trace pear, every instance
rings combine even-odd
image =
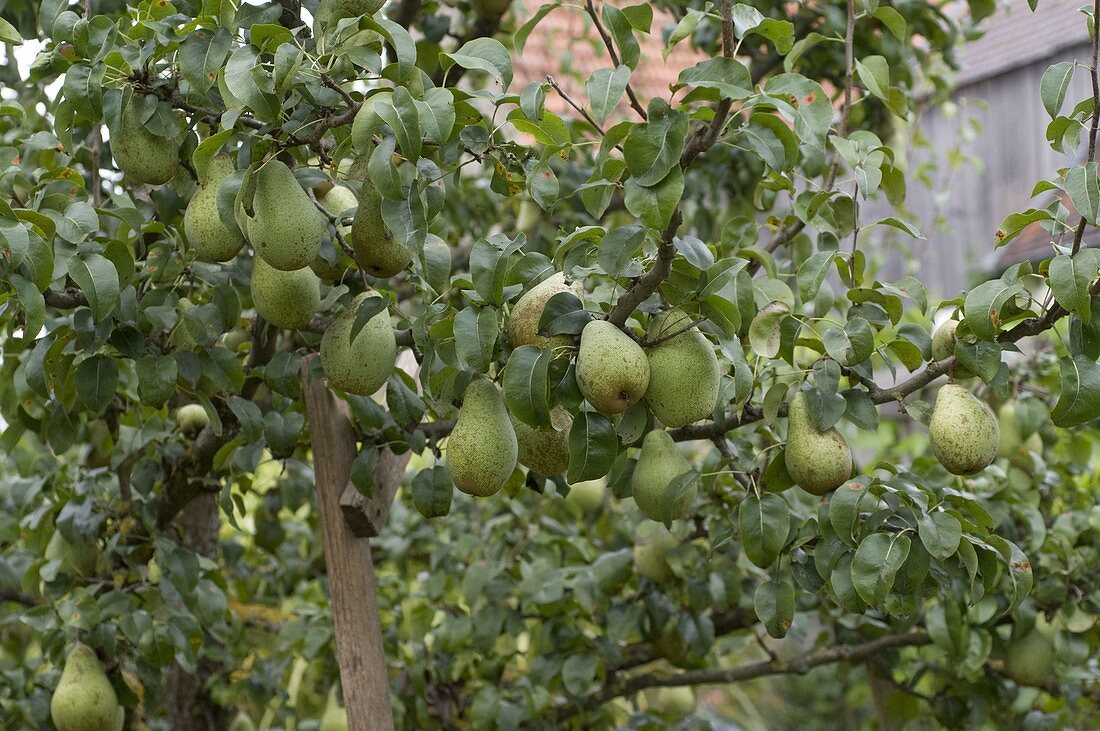
[[[318,727],[318,731],[345,731],[349,728],[346,708],[340,706],[337,700],[335,687],[330,693]]]
[[[132,182],[159,185],[166,183],[174,177],[179,167],[179,140],[160,137],[145,128],[135,94],[123,105],[118,129],[111,131],[110,143],[112,154],[119,167]]]
[[[569,463],[568,436],[573,419],[560,406],[556,406],[551,415],[551,424],[538,428],[530,426],[512,416],[510,417],[515,431],[518,447],[518,462],[537,473],[546,476],[559,475],[567,470]]]
[[[237,255],[244,243],[243,237],[235,222],[230,228],[222,220],[218,212],[217,195],[220,183],[235,170],[232,159],[223,153],[211,159],[200,183],[200,188],[190,200],[184,215],[184,229],[188,240],[202,259],[217,262],[225,262]]]
[[[178,408],[176,412],[176,421],[178,426],[183,433],[189,436],[194,436],[208,425],[209,417],[204,407],[199,404],[192,403],[183,405]]]
[[[80,541],[74,544],[65,539],[60,530],[55,530],[45,550],[44,556],[47,561],[58,559],[61,563],[61,570],[75,577],[88,577],[94,575],[100,552],[98,546],[94,540]]]
[[[518,456],[517,437],[499,390],[491,381],[480,377],[467,386],[457,421],[446,443],[446,458],[453,482],[460,491],[476,497],[486,497],[495,494],[502,488],[516,468]]]
[[[358,200],[351,188],[341,185],[334,185],[323,195],[318,197],[318,202],[330,213],[335,216],[340,216],[346,212],[358,207]],[[341,233],[346,237],[350,235],[352,224],[343,222],[340,226]]]
[[[567,334],[548,336],[540,335],[538,331],[540,321],[547,302],[556,294],[570,291],[580,296],[582,292],[579,282],[567,284],[563,273],[559,272],[542,281],[523,294],[512,308],[506,326],[508,339],[514,349],[524,345],[531,345],[541,348],[557,349],[573,345],[573,337]]]
[[[576,364],[576,379],[582,394],[599,411],[608,415],[619,414],[640,400],[648,388],[650,377],[649,364],[645,353],[637,343],[607,320],[593,320],[583,328]]]
[[[258,314],[271,324],[283,329],[297,329],[307,324],[320,305],[320,280],[309,266],[293,271],[282,271],[271,266],[261,257],[254,257],[251,279],[251,291],[253,304]]]
[[[677,542],[668,529],[660,523],[646,520],[640,523],[636,530],[633,556],[635,572],[659,584],[666,582],[672,578],[673,574],[666,557],[668,552],[677,546]]]
[[[850,449],[839,431],[834,427],[824,432],[818,431],[811,419],[804,392],[798,390],[790,401],[788,416],[788,431],[785,452],[785,465],[792,480],[805,491],[818,496],[823,496],[848,480],[852,471],[852,458]]]
[[[648,688],[642,691],[646,709],[668,721],[677,721],[694,712],[697,703],[694,691],[690,686],[675,686],[673,687],[664,687]]]
[[[955,345],[958,339],[957,332],[959,321],[951,319],[941,324],[932,335],[931,353],[934,361],[942,360],[955,354]],[[956,378],[964,379],[974,377],[975,374],[965,367],[957,363],[951,368],[951,375]]]
[[[487,21],[498,21],[507,11],[511,4],[510,0],[473,0],[472,4],[478,17]]]
[[[940,388],[933,408],[929,427],[931,444],[938,460],[948,471],[958,475],[971,475],[980,472],[996,458],[1000,440],[998,423],[991,409],[986,404],[964,388],[955,384],[947,384]]]
[[[1005,656],[1005,673],[1019,684],[1031,686],[1042,686],[1053,677],[1054,655],[1055,650],[1048,626],[1041,626],[1038,619],[1036,625],[1029,633],[1020,638],[1010,641]]]
[[[106,675],[94,651],[85,645],[78,643],[71,650],[52,698],[50,708],[52,720],[58,731],[115,731],[120,708],[117,696]]]
[[[673,310],[653,317],[647,336],[651,340],[659,340],[675,333],[680,333],[651,347],[647,352],[650,374],[649,384],[645,394],[646,403],[655,417],[667,427],[676,428],[710,417],[718,401],[721,374],[718,361],[711,344],[704,335],[694,328],[681,332],[691,324],[691,318],[680,310]]]
[[[366,323],[356,336],[354,342],[350,341],[351,332],[360,306],[368,297],[377,296],[372,290],[359,294],[347,309],[333,321],[322,338],[320,349],[321,362],[330,386],[352,394],[370,395],[383,386],[393,371],[396,360],[396,340],[386,311],[379,312]]]
[[[332,261],[326,259],[319,253],[310,266],[321,279],[328,281],[338,281],[347,273],[356,269],[357,265],[339,244],[334,241],[335,252]],[[335,216],[339,216],[348,211],[357,207],[358,201],[353,191],[345,186],[336,184],[332,186],[327,192],[319,196],[317,200],[328,212]],[[352,223],[339,223],[339,230],[347,243],[350,239]]]
[[[356,165],[352,174],[363,175],[363,179],[359,205],[353,223],[349,242],[359,263],[368,274],[377,277],[386,278],[394,276],[407,268],[413,260],[413,252],[397,241],[382,218],[381,209],[382,200],[369,178],[362,173],[361,167]]]
[[[274,268],[284,271],[293,271],[309,266],[317,255],[326,224],[322,216],[298,182],[290,168],[277,159],[271,159],[264,164],[256,175],[252,207],[253,215],[247,218],[247,236],[258,255]]]
[[[606,482],[604,478],[585,481],[572,484],[568,493],[565,498],[565,502],[578,506],[582,512],[589,513],[595,512],[603,505],[606,489]]]
[[[658,428],[649,432],[644,438],[638,459],[631,479],[634,499],[643,514],[656,522],[680,518],[689,510],[696,498],[697,488],[694,484],[680,495],[669,507],[669,515],[663,514],[662,505],[666,500],[666,492],[675,478],[691,471],[691,466],[681,453],[669,433]]]

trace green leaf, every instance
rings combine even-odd
[[[656,101],[650,105],[648,122],[635,124],[623,144],[624,159],[635,183],[642,186],[652,186],[662,182],[674,168],[678,168],[680,156],[683,150],[688,130],[688,118],[684,113],[672,110],[664,102]]]
[[[224,68],[225,83],[231,94],[253,110],[258,117],[265,120],[274,120],[279,112],[279,104],[273,94],[265,92],[261,87],[259,81],[264,78],[264,74],[258,51],[253,45],[243,45],[233,52]]]
[[[666,177],[655,186],[649,187],[640,185],[635,178],[628,179],[624,185],[625,192],[624,203],[628,211],[639,218],[647,226],[654,229],[662,229],[667,226],[680,201],[684,191],[684,175],[677,164]]]
[[[903,16],[896,10],[890,6],[882,5],[874,13],[875,18],[884,24],[887,28],[898,40],[903,42],[906,40],[907,24]]]
[[[776,581],[770,581],[759,584],[754,595],[754,610],[757,616],[764,625],[769,636],[778,639],[785,637],[793,622],[795,606],[795,592],[794,585],[787,579]]]
[[[1042,77],[1040,85],[1040,95],[1044,108],[1052,119],[1058,116],[1065,99],[1066,94],[1074,73],[1075,67],[1075,61],[1063,61],[1047,68]]]
[[[790,510],[784,498],[772,493],[766,493],[761,497],[751,494],[743,500],[739,508],[738,515],[742,546],[745,554],[753,564],[761,568],[768,568],[777,560],[782,549],[786,542],[790,526]]]
[[[11,266],[18,266],[28,254],[30,247],[30,237],[27,229],[18,221],[0,220],[0,243]]]
[[[602,664],[600,656],[592,652],[572,654],[563,664],[561,674],[562,683],[567,691],[572,694],[578,696],[590,691]]]
[[[765,358],[774,358],[779,352],[781,342],[781,323],[790,313],[790,308],[786,303],[775,301],[770,303],[760,310],[753,319],[749,327],[748,335],[751,348],[759,356]]]
[[[533,16],[517,29],[514,35],[514,46],[517,54],[522,54],[526,43],[531,33],[542,20],[547,15],[556,8],[561,7],[562,3],[558,2],[542,4]]]
[[[621,65],[614,69],[599,69],[592,74],[586,83],[586,88],[593,114],[597,121],[604,122],[616,109],[629,81],[631,71],[626,65]]]
[[[23,39],[16,29],[11,23],[0,17],[0,42],[7,43],[13,45],[22,45]]]
[[[855,61],[856,69],[861,83],[875,96],[881,99],[886,99],[890,81],[889,64],[883,56],[873,55]]]
[[[489,305],[485,307],[467,307],[460,311],[454,319],[454,329],[456,350],[461,361],[480,373],[488,373],[499,331],[497,316],[499,311]]]
[[[550,423],[549,395],[549,369],[553,356],[551,348],[540,348],[530,345],[524,345],[512,351],[504,371],[502,382],[504,398],[510,414],[529,426],[540,427]]]
[[[761,12],[755,8],[745,4],[738,3],[733,6],[732,11],[732,17],[734,25],[734,34],[739,39],[743,38],[747,33],[761,24],[765,20],[765,16]]]
[[[454,490],[449,472],[446,467],[438,465],[430,469],[422,469],[413,477],[411,485],[411,495],[414,505],[423,517],[430,519],[445,516],[449,513],[453,497]]]
[[[504,281],[507,273],[508,256],[518,250],[526,241],[525,236],[521,234],[514,239],[510,239],[502,234],[493,234],[486,238],[480,239],[472,246],[470,261],[470,273],[475,291],[487,302],[494,305],[502,304]]]
[[[996,337],[1002,323],[1001,313],[1004,306],[1016,297],[1025,294],[1023,287],[1019,282],[1007,282],[1003,278],[982,283],[968,292],[964,301],[963,310],[966,323],[974,335],[981,339],[992,340]]]
[[[996,246],[998,248],[1005,245],[1015,238],[1028,226],[1036,222],[1054,220],[1052,215],[1047,209],[1030,209],[1024,212],[1010,214],[1003,220],[995,234]]]
[[[821,251],[815,253],[806,259],[799,267],[796,278],[799,297],[802,302],[812,302],[816,296],[832,263],[836,257],[836,252],[830,251]]]
[[[86,359],[77,366],[75,377],[77,398],[87,407],[97,413],[103,410],[114,399],[116,390],[118,386],[118,366],[115,360],[102,355],[97,355]]]
[[[360,304],[356,312],[356,316],[348,335],[348,341],[349,345],[357,338],[359,334],[369,321],[377,315],[387,309],[387,301],[385,297],[379,296],[371,296],[364,299]]]
[[[1057,402],[1051,412],[1051,420],[1057,426],[1065,428],[1085,423],[1100,416],[1100,365],[1081,355],[1071,357],[1063,357],[1059,359],[1061,387]]]
[[[177,390],[178,367],[176,359],[168,355],[143,357],[136,362],[136,371],[138,379],[138,392],[143,404],[159,407],[164,404]]]
[[[547,302],[543,309],[538,328],[539,334],[547,336],[562,334],[579,335],[587,323],[595,318],[595,314],[583,309],[583,303],[577,295],[572,292],[567,291],[554,294]]]
[[[859,596],[871,606],[881,606],[892,587],[897,573],[903,565],[911,547],[911,539],[905,534],[890,535],[883,533],[874,533],[863,540],[857,549],[852,561],[851,569],[853,585]]]
[[[673,237],[673,244],[675,248],[687,261],[692,266],[701,271],[708,271],[715,263],[714,254],[706,244],[695,236],[685,235],[681,237]]]
[[[398,86],[390,97],[375,104],[374,108],[377,114],[390,126],[405,157],[413,161],[419,160],[421,152],[422,138],[418,109],[406,87]]]
[[[632,69],[636,68],[640,57],[640,48],[637,40],[634,35],[633,28],[627,16],[618,8],[608,3],[603,3],[602,13],[605,23],[613,38],[618,49],[621,62]]]
[[[844,366],[851,366],[863,362],[874,353],[875,343],[874,333],[870,325],[864,317],[854,317],[845,322],[843,329],[832,327],[826,329],[823,335],[823,340],[827,353]]]
[[[575,418],[568,437],[568,444],[570,459],[567,480],[572,483],[595,479],[605,476],[610,470],[618,451],[618,442],[614,425],[608,417],[594,412],[581,412]]]
[[[214,34],[204,28],[188,35],[181,44],[178,53],[181,74],[199,95],[205,95],[216,82],[219,71],[225,65],[225,61],[232,44],[232,35],[224,28],[219,28]]]
[[[484,71],[500,81],[502,86],[502,91],[506,91],[512,81],[513,75],[512,59],[509,53],[501,43],[495,39],[487,37],[473,39],[465,43],[456,52],[440,54],[443,58],[450,62],[444,64],[445,69],[454,63],[466,69]]]
[[[1088,288],[1097,275],[1098,266],[1096,250],[1083,248],[1076,256],[1060,255],[1051,260],[1049,267],[1049,282],[1055,300],[1065,309],[1078,315],[1087,324],[1091,319],[1091,296]]]
[[[43,327],[45,319],[45,302],[42,294],[34,283],[17,274],[11,274],[9,279],[24,310],[25,320],[23,329],[25,338],[29,340],[37,338]]]
[[[117,270],[109,260],[97,253],[73,257],[69,262],[69,275],[82,291],[87,299],[94,318],[97,322],[103,320],[111,314],[118,302],[119,296],[119,280]]]
[[[830,524],[841,541],[849,545],[855,545],[855,528],[859,513],[859,505],[864,496],[868,494],[867,485],[859,479],[854,479],[844,484],[830,494],[828,506],[828,516]]]
[[[604,272],[612,276],[638,276],[641,272],[641,266],[634,258],[639,254],[646,235],[646,228],[637,224],[616,228],[607,233],[600,242],[597,254],[597,260]]]
[[[1078,213],[1089,223],[1097,226],[1097,216],[1100,209],[1100,183],[1097,176],[1098,164],[1091,162],[1084,166],[1080,165],[1069,168],[1066,174],[1064,187]]]
[[[701,11],[693,8],[688,10],[673,29],[662,52],[662,58],[667,61],[668,58],[675,46],[694,33],[704,15]]]
[[[920,239],[924,238],[919,230],[913,224],[896,217],[886,217],[872,223],[867,228],[878,225],[888,226],[900,230],[914,238]]]
[[[924,546],[932,556],[944,562],[957,552],[962,536],[962,528],[959,520],[946,512],[938,512],[920,516],[918,523],[918,534]]]
[[[752,82],[749,70],[738,60],[724,57],[717,57],[703,61],[683,70],[679,75],[677,84],[683,86],[714,89],[724,98],[732,100],[741,100],[752,96]]]

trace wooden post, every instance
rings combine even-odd
[[[337,654],[349,727],[353,731],[391,731],[394,727],[383,643],[369,539],[358,537],[345,517],[342,498],[349,485],[350,471],[357,449],[346,403],[332,395],[311,356],[304,360],[300,374],[310,426],[314,465]],[[399,478],[389,490],[378,489],[376,499],[388,492],[387,501],[392,500]],[[381,524],[371,524],[377,532]],[[388,505],[381,515],[383,521]]]

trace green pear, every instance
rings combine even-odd
[[[584,513],[594,513],[603,505],[606,491],[606,482],[604,478],[585,481],[572,484],[568,493],[565,498],[565,502],[578,506]]]
[[[662,522],[683,517],[692,506],[696,498],[697,488],[694,484],[677,497],[665,496],[671,484],[677,477],[691,471],[691,465],[684,457],[668,432],[656,428],[645,435],[631,480],[634,499],[643,514],[650,519]],[[664,503],[671,500],[668,516],[664,512]]]
[[[191,199],[186,209],[184,217],[184,228],[187,238],[200,257],[209,261],[222,262],[228,261],[238,254],[244,243],[243,237],[235,222],[231,227],[225,225],[218,212],[217,195],[219,184],[235,170],[232,159],[223,153],[211,159],[201,180],[199,189]]]
[[[310,265],[318,277],[326,281],[340,280],[350,271],[354,271],[358,266],[339,244],[334,240],[335,253],[332,261],[325,259],[320,252]],[[358,201],[353,191],[345,186],[337,184],[316,199],[331,214],[338,217],[347,211],[357,207]],[[350,240],[351,222],[339,224],[339,229],[346,243]]]
[[[255,189],[252,204],[252,215],[247,220],[248,239],[258,255],[274,268],[284,271],[292,271],[308,267],[317,255],[326,224],[322,216],[299,183],[289,167],[277,159],[271,159],[262,166],[255,177]]]
[[[980,472],[996,458],[1000,440],[998,422],[989,406],[964,388],[955,384],[945,384],[939,391],[932,412],[929,428],[931,444],[938,460],[948,471],[958,475],[971,475]]]
[[[1024,440],[1016,416],[1016,405],[1014,401],[1006,401],[997,412],[999,430],[998,457],[1007,459],[1015,464],[1029,461],[1028,452],[1042,452],[1043,443],[1040,435],[1035,431]]]
[[[633,557],[635,572],[659,584],[666,582],[674,575],[667,561],[667,553],[679,544],[668,529],[661,523],[647,520],[641,522],[636,529]]]
[[[646,403],[655,417],[668,428],[676,428],[710,417],[718,401],[721,374],[714,348],[704,335],[693,327],[685,331],[691,323],[691,318],[679,309],[656,315],[651,321],[647,336],[649,340],[654,341],[673,335],[647,350],[650,374],[649,384],[645,394]]]
[[[52,696],[50,708],[52,720],[58,731],[115,731],[120,707],[116,694],[107,677],[101,664],[94,651],[85,645],[77,643],[70,652],[59,681]]]
[[[558,349],[573,346],[573,336],[562,334],[551,336],[540,335],[538,331],[540,321],[548,299],[561,292],[572,292],[580,296],[583,291],[579,282],[568,284],[563,273],[556,273],[539,283],[523,294],[512,308],[506,326],[508,339],[514,349],[524,345],[531,345],[542,348]]]
[[[619,414],[640,400],[647,390],[650,380],[649,363],[645,353],[637,343],[613,324],[605,320],[593,320],[583,328],[576,363],[576,380],[583,395],[597,410],[608,415]]]
[[[320,280],[309,266],[293,271],[282,271],[271,266],[261,257],[254,257],[251,279],[251,291],[253,303],[257,313],[269,323],[283,329],[299,329],[309,322],[320,305]]]
[[[368,298],[377,295],[373,290],[359,294],[347,309],[336,318],[323,335],[320,348],[321,362],[330,386],[352,394],[371,395],[384,385],[394,369],[397,349],[394,333],[386,309],[378,313],[367,322],[351,342],[350,337],[360,305]]]
[[[235,716],[228,729],[228,731],[255,731],[255,726],[251,718],[242,711],[241,711]]]
[[[955,354],[955,345],[958,339],[957,332],[959,320],[950,319],[941,324],[932,335],[931,353],[934,361],[942,360]],[[965,367],[957,363],[951,368],[951,375],[956,378],[964,379],[974,377],[975,374]]]
[[[206,427],[209,421],[209,417],[204,407],[200,404],[192,403],[180,406],[176,412],[176,421],[178,426],[183,433],[192,437]]]
[[[694,712],[696,705],[696,698],[693,688],[686,686],[675,686],[673,687],[664,687],[648,688],[643,691],[646,710],[660,716],[669,721],[677,721]]]
[[[65,539],[60,530],[55,530],[45,550],[44,556],[47,561],[57,560],[61,561],[61,570],[75,577],[89,577],[95,574],[100,551],[98,546],[94,540],[80,541],[74,544]]]
[[[160,185],[168,182],[174,177],[179,167],[179,140],[156,136],[145,127],[137,102],[139,98],[135,95],[123,105],[118,129],[111,130],[110,146],[114,159],[127,178],[137,183]]]
[[[1036,625],[1029,633],[1017,639],[1010,640],[1005,655],[1005,673],[1019,684],[1031,686],[1042,686],[1052,678],[1055,655],[1055,650],[1049,627],[1037,620]]]
[[[346,708],[339,705],[336,695],[336,691],[334,687],[330,692],[327,700],[325,709],[320,720],[318,731],[345,731],[349,728]]]
[[[413,260],[413,252],[397,241],[382,217],[381,210],[382,198],[358,164],[353,167],[353,175],[362,176],[362,185],[357,212],[353,222],[349,242],[359,263],[367,273],[375,277],[386,278],[394,276],[407,268]]]
[[[518,447],[518,459],[519,463],[544,476],[553,476],[561,474],[569,468],[568,434],[573,420],[559,405],[551,411],[551,423],[542,427],[532,427],[512,416],[510,417],[515,431]]]
[[[788,431],[785,452],[785,465],[792,481],[805,491],[818,496],[823,496],[848,480],[852,471],[852,458],[850,449],[839,431],[834,427],[824,432],[818,431],[811,419],[804,391],[798,390],[790,401],[788,416]]]
[[[462,492],[478,497],[492,496],[501,489],[515,470],[518,458],[517,438],[499,390],[491,381],[479,377],[467,386],[456,424],[447,441],[445,457],[455,486]]]

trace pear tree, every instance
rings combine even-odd
[[[949,12],[931,2],[548,2],[540,6],[491,0],[123,0],[0,4],[0,442],[0,708],[11,727],[76,731],[135,729],[641,729],[739,727],[1087,728],[1100,705],[1100,587],[1095,455],[1100,441],[1100,257],[1085,244],[1097,221],[1097,1],[1082,14],[1092,58],[1052,64],[1033,95],[1050,119],[1045,145],[1082,155],[1043,181],[1018,181],[1037,206],[1010,215],[980,245],[991,251],[1037,229],[1051,244],[1043,259],[981,274],[965,292],[941,292],[922,277],[936,253],[906,254],[930,227],[905,202],[930,168],[966,158],[912,133],[922,110],[949,103],[960,45],[982,32],[995,4],[974,0]],[[583,31],[595,65],[529,78],[536,39],[557,18]],[[641,83],[672,54],[685,61],[666,90]],[[371,640],[344,632],[351,615],[370,620]],[[1068,99],[1074,76],[1089,76],[1093,97]]]

